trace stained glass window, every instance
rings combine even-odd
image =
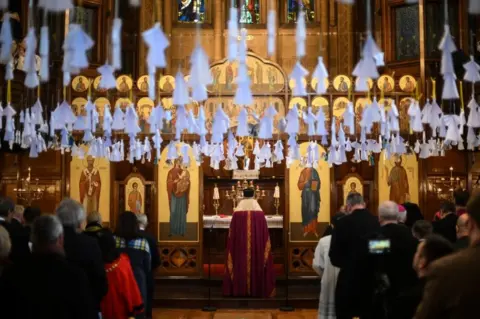
[[[296,22],[299,9],[303,9],[305,12],[306,22],[311,22],[315,21],[315,0],[288,0],[287,3],[287,22]]]
[[[185,23],[203,23],[205,20],[205,0],[178,0],[178,21]]]
[[[236,0],[236,7],[239,11],[238,15],[239,17],[239,23],[244,24],[256,24],[260,23],[260,7],[259,0]]]
[[[418,5],[413,5],[411,6],[406,6],[400,7],[395,10],[396,26],[396,60],[413,59],[419,57],[419,20]]]

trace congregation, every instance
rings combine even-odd
[[[455,202],[442,202],[433,222],[425,221],[417,204],[386,201],[378,206],[378,217],[367,210],[363,197],[358,193],[350,193],[342,210],[332,218],[331,224],[319,242],[315,252],[313,267],[321,279],[321,288],[318,318],[418,318],[470,318],[475,308],[476,298],[480,292],[479,258],[480,228],[480,194],[471,196],[463,189],[454,192]],[[144,230],[148,222],[145,214],[135,214],[128,211],[121,214],[115,232],[103,227],[100,213],[86,214],[82,204],[68,198],[59,203],[54,214],[44,214],[36,207],[21,208],[8,198],[2,198],[0,204],[0,298],[7,306],[2,308],[2,317],[9,318],[151,318],[154,282],[153,273],[160,263],[155,240]]]
[[[313,267],[321,279],[321,288],[318,318],[365,318],[380,319],[471,318],[476,317],[476,301],[480,291],[480,194],[470,196],[467,191],[459,189],[454,192],[454,202],[446,201],[442,202],[433,222],[424,220],[418,205],[410,203],[399,204],[392,201],[382,202],[378,208],[378,218],[368,211],[361,195],[357,193],[348,194],[345,207],[332,219],[329,229],[320,240],[315,251]]]
[[[101,214],[97,213],[86,215],[83,205],[71,199],[64,199],[57,207],[54,215],[41,213],[39,209],[32,207],[23,208],[15,205],[10,198],[2,198],[0,205],[0,299],[3,305],[0,318],[49,318],[108,319],[151,318],[154,281],[153,274],[160,262],[155,239],[146,232],[147,216],[127,211],[121,214],[114,233],[102,226]]]

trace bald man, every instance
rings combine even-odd
[[[468,229],[468,225],[469,219],[468,214],[463,214],[458,217],[456,228],[457,240],[454,246],[457,251],[468,247],[469,245]]]

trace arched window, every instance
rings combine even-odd
[[[296,22],[299,9],[302,8],[305,12],[306,22],[314,22],[315,20],[315,0],[287,0],[287,22]]]
[[[177,8],[178,6],[177,13],[178,13],[177,17],[177,21],[183,23],[203,23],[205,20],[205,0],[177,0]]]
[[[239,23],[244,24],[256,24],[260,23],[260,7],[259,0],[235,0],[235,7],[238,8],[239,13],[238,14],[239,19]]]

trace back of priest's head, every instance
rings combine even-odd
[[[246,198],[254,198],[255,192],[253,188],[247,188],[243,190],[243,197]]]

